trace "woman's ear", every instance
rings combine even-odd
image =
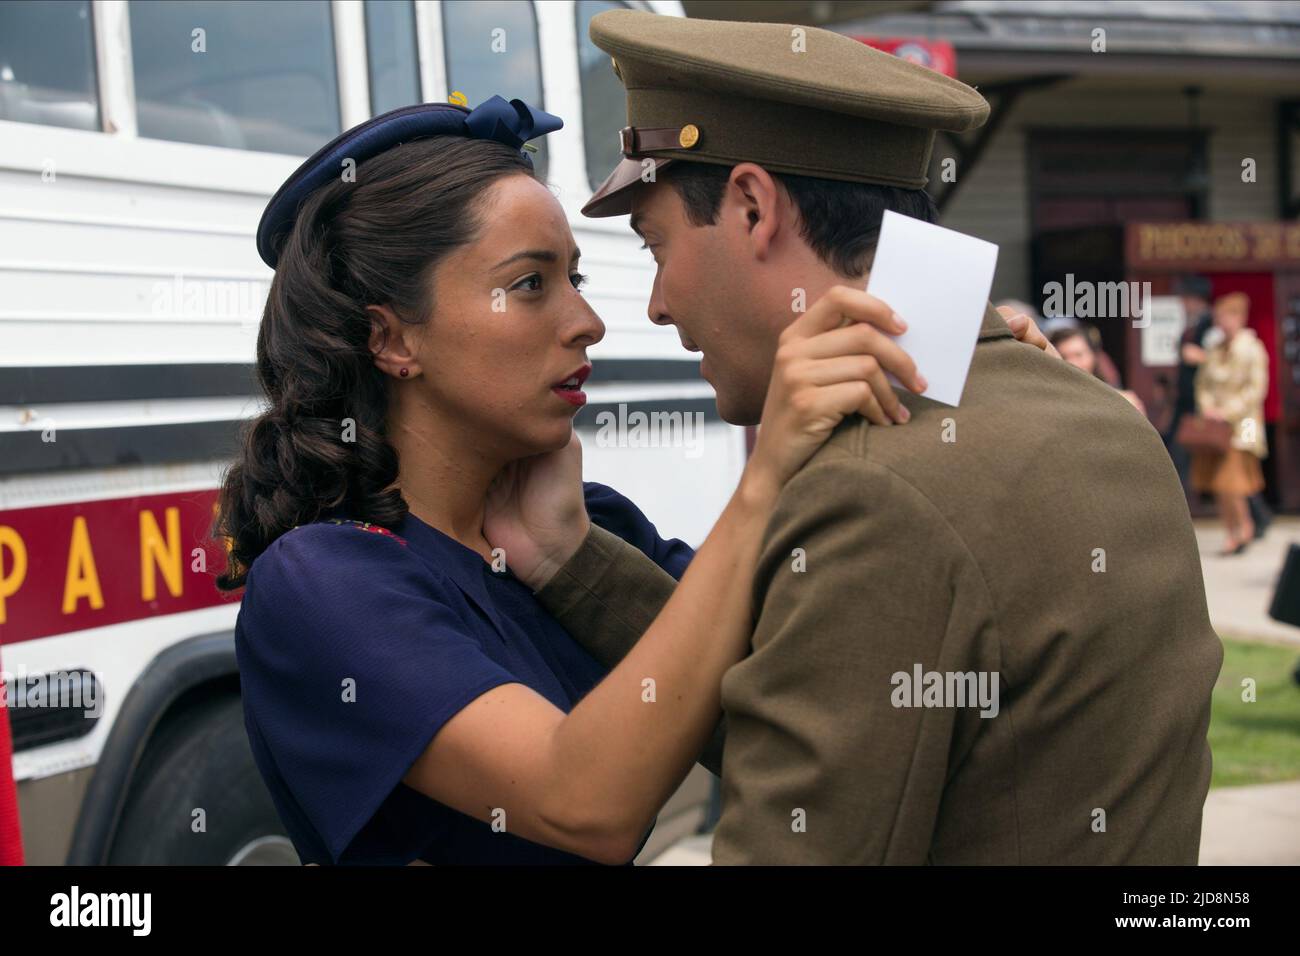
[[[402,322],[388,305],[370,305],[365,308],[371,324],[371,330],[368,345],[374,357],[375,365],[386,374],[396,378],[409,378],[420,374],[420,366],[411,342],[412,327]]]
[[[770,173],[754,163],[742,163],[734,166],[729,177],[724,201],[733,205],[733,212],[743,215],[755,256],[762,261],[770,255],[780,227],[783,213],[781,192],[776,181]]]

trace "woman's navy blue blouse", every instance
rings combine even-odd
[[[507,571],[498,574],[475,552],[410,514],[393,532],[325,519],[285,533],[252,563],[234,633],[245,719],[253,756],[289,835],[304,863],[406,864],[417,859],[430,863],[587,863],[583,858],[529,841],[430,799],[401,780],[441,727],[464,706],[488,690],[506,683],[524,683],[566,713],[607,673],[536,601],[530,589]],[[590,519],[638,548],[679,579],[693,552],[680,540],[665,541],[635,504],[604,485],[583,484]]]

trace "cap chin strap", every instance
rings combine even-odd
[[[685,148],[682,141],[683,127],[636,127],[628,126],[620,130],[620,144],[623,155],[632,158],[648,151],[670,149],[679,150]]]

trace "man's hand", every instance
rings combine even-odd
[[[1057,358],[1061,358],[1060,354],[1029,316],[1023,313],[1017,313],[1011,307],[1003,305],[996,308],[998,312],[1008,324],[1017,340],[1035,346]]]

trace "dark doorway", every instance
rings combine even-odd
[[[1049,283],[1074,284],[1124,281],[1124,225],[1131,221],[1182,221],[1203,218],[1207,188],[1204,134],[1195,131],[1087,130],[1032,130],[1028,137],[1029,182],[1031,209],[1031,278],[1040,302]],[[1129,369],[1127,318],[1082,318],[1097,327],[1104,349],[1121,371]]]

